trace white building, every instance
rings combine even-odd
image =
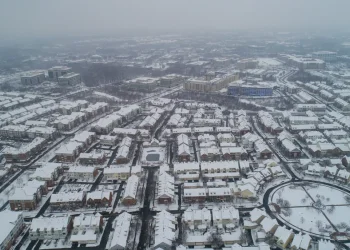
[[[97,168],[92,166],[91,167],[83,166],[73,166],[72,168],[71,166],[67,172],[67,178],[69,179],[88,180],[94,180],[97,174]]]
[[[190,230],[196,230],[205,231],[211,224],[211,215],[210,210],[206,209],[207,208],[200,209],[196,209],[194,210],[190,208],[189,208],[185,210],[185,211],[182,218],[183,222],[188,226]]]
[[[72,220],[70,216],[64,216],[62,217],[46,217],[34,218],[32,221],[29,232],[29,239],[34,240],[44,240],[46,239],[51,240],[60,239],[64,239],[68,236],[70,226],[72,226]]]
[[[98,236],[102,229],[103,220],[102,215],[98,213],[94,214],[96,215],[92,214],[89,215],[81,214],[78,216],[74,217],[73,227],[72,234],[70,240],[72,242],[76,242],[80,244],[90,244],[97,243]]]
[[[225,206],[221,208],[220,209],[216,207],[212,210],[213,221],[213,225],[217,227],[219,230],[223,228],[227,230],[233,229],[239,225],[239,219],[240,219],[238,210],[232,206],[227,207]]]
[[[200,171],[199,163],[197,162],[189,162],[187,163],[174,163],[174,173],[177,179],[184,181],[187,180],[197,180],[199,179]]]

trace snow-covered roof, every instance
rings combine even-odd
[[[110,245],[112,250],[115,246],[118,246],[118,248],[126,248],[127,242],[128,237],[131,223],[132,217],[133,216],[126,212],[124,212],[118,216],[114,224],[114,229],[112,238],[111,243]]]
[[[174,172],[176,173],[178,171],[185,171],[194,170],[199,171],[200,167],[199,169],[199,163],[197,162],[188,162],[184,163],[174,163]]]
[[[267,232],[271,231],[272,228],[277,225],[278,226],[279,226],[278,221],[277,223],[276,219],[272,219],[269,217],[265,217],[262,221],[261,223],[260,223],[263,228],[265,232]]]
[[[67,202],[65,203],[74,202],[81,202],[84,200],[85,194],[84,192],[68,192],[66,193],[62,193],[52,194],[51,196],[50,203],[60,203]]]
[[[318,242],[318,250],[335,250],[336,248],[334,244],[329,241],[321,239]]]
[[[266,212],[260,209],[256,208],[254,208],[250,213],[251,222],[252,221],[254,222],[260,219],[262,217],[267,217],[267,216]]]
[[[274,236],[278,238],[279,242],[280,240],[284,243],[286,243],[290,236],[294,234],[293,233],[292,230],[289,230],[282,226],[279,226],[276,231],[274,235]],[[264,221],[266,219],[265,217]]]
[[[192,188],[188,189],[184,189],[184,197],[206,197],[206,189],[204,188]]]
[[[47,217],[33,218],[30,228],[31,229],[29,230],[34,232],[38,230],[40,231],[44,231],[45,229],[49,232],[52,228],[55,231],[66,229],[70,221],[70,216],[63,216],[61,217]]]
[[[67,170],[67,173],[93,173],[95,171],[96,167],[90,166],[73,166],[68,169],[70,170]]]
[[[100,200],[104,199],[104,198],[108,200],[110,199],[111,191],[94,191],[87,193],[87,197],[86,200],[92,199],[93,200]]]
[[[216,169],[226,169],[226,170],[230,169],[234,169],[234,171],[239,171],[239,165],[238,161],[216,161],[212,162],[202,162],[201,165],[201,170],[203,171],[207,169],[207,170]]]
[[[101,214],[97,213],[95,215],[93,214],[83,214],[83,213],[78,216],[74,217],[74,227],[83,227],[96,226],[96,227],[100,225]]]
[[[23,213],[7,210],[5,210],[0,212],[0,219],[2,227],[0,231],[0,241],[2,244],[5,240],[10,234],[15,226],[17,226],[17,222],[19,222],[19,218],[22,214]]]
[[[161,172],[158,178],[157,191],[157,198],[164,197],[164,196],[169,197],[173,199],[175,196],[174,177],[169,174],[168,174],[165,172]]]
[[[136,197],[139,181],[139,177],[135,176],[137,175],[132,175],[128,178],[127,183],[125,189],[124,196],[123,194],[123,199],[128,198],[136,199]]]
[[[164,210],[160,211],[155,217],[155,231],[154,244],[154,248],[161,245],[161,244],[165,244],[171,247],[172,242],[176,240],[175,229],[175,224],[177,224],[177,221],[174,215]]]
[[[227,224],[229,220],[231,222],[235,220],[239,220],[240,216],[239,215],[239,211],[235,208],[232,206],[224,206],[220,209],[216,207],[214,207],[212,211],[213,221],[217,221],[217,220],[221,221],[225,220]]]
[[[211,215],[210,210],[206,209],[208,208],[197,209],[193,209],[189,208],[187,209],[186,209],[183,215],[183,220],[188,223],[189,222],[193,222],[197,221],[205,222],[209,223],[211,220]]]

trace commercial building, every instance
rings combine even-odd
[[[226,75],[218,76],[214,77],[216,78],[211,78],[207,76],[205,77],[207,78],[193,78],[184,83],[184,89],[186,90],[202,92],[213,92],[218,91],[228,86],[228,84],[239,79],[239,75],[224,74]]]
[[[72,72],[71,68],[64,66],[56,66],[54,67],[49,69],[48,72],[48,77],[51,81],[52,80],[58,81],[58,78],[71,72]]]
[[[227,94],[233,96],[272,96],[273,94],[273,88],[269,86],[261,85],[242,85],[235,83],[231,84],[233,85],[228,86],[227,90]]]
[[[337,58],[337,52],[325,51],[320,51],[312,53],[313,58],[316,58],[327,62],[331,62],[336,60]]]
[[[65,85],[72,86],[80,84],[82,80],[81,79],[81,75],[77,73],[74,73],[72,72],[59,77],[58,79],[58,83],[61,85]]]
[[[281,55],[281,59],[291,66],[294,66],[299,68],[300,69],[324,69],[325,67],[325,62],[322,60],[315,58],[299,56],[300,55]]]
[[[39,73],[34,73],[28,74],[24,76],[21,77],[21,83],[24,85],[36,85],[41,83],[45,81],[45,75],[46,74],[42,73],[37,72]]]
[[[245,59],[238,61],[236,64],[236,68],[240,70],[253,69],[255,69],[258,65],[258,60],[252,59]]]

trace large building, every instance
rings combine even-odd
[[[58,81],[58,78],[71,72],[72,72],[71,68],[70,68],[66,66],[56,66],[54,67],[49,69],[48,72],[48,76],[50,80],[53,80]]]
[[[237,69],[241,70],[252,69],[256,68],[258,65],[258,61],[253,59],[245,59],[238,61],[236,65]]]
[[[331,61],[335,61],[337,58],[337,52],[325,51],[320,51],[312,53],[313,58],[316,58],[327,62]]]
[[[139,91],[140,90],[152,91],[153,90],[159,85],[159,78],[149,77],[139,77],[126,82],[128,83],[127,86],[131,88]]]
[[[81,78],[80,74],[76,73],[68,73],[64,75],[59,77],[58,79],[58,83],[61,85],[65,85],[72,86],[77,85],[81,83]]]
[[[0,218],[2,226],[0,237],[0,249],[7,250],[12,248],[14,242],[19,235],[22,231],[24,227],[24,223],[23,218],[21,213],[17,212],[13,212],[8,210],[3,210],[5,211],[0,212]]]
[[[36,73],[27,74],[27,75],[21,77],[21,83],[25,85],[34,85],[39,84],[45,81],[45,74],[40,72],[38,72]]]
[[[215,73],[211,74],[208,73],[204,78],[193,78],[184,83],[184,89],[186,90],[204,92],[213,92],[218,91],[228,86],[228,84],[234,81],[238,80],[239,76],[237,75],[225,74],[221,76]]]
[[[281,55],[281,59],[291,66],[294,66],[299,68],[300,69],[324,69],[325,67],[325,62],[322,60],[316,58],[300,56],[298,55]]]
[[[240,96],[238,95],[247,96],[271,96],[273,95],[273,91],[272,87],[268,86],[260,85],[245,85],[233,84],[227,87],[227,94],[233,96]]]

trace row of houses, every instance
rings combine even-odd
[[[258,114],[258,120],[260,124],[263,128],[264,132],[267,132],[275,135],[276,134],[280,134],[283,130],[283,129],[274,119],[270,113],[263,111],[259,111]]]
[[[95,132],[84,131],[80,133],[75,135],[68,143],[64,144],[59,148],[55,151],[56,160],[59,162],[73,162],[79,157],[80,153],[88,148],[92,143],[96,141],[97,137]]]
[[[50,210],[72,210],[85,207],[91,208],[102,207],[108,207],[112,205],[113,193],[110,191],[97,191],[87,192],[82,191],[78,192],[64,192],[51,195],[50,202]]]
[[[279,226],[278,222],[274,219],[272,219],[263,211],[257,208],[256,208],[250,212],[251,217],[250,218],[251,222],[255,224],[254,228],[255,227],[259,227],[265,232],[267,236],[271,236],[274,241],[279,248],[284,249],[288,248],[292,249],[301,250],[308,250],[311,244],[311,237],[307,234],[301,235],[303,234],[296,234],[291,230],[289,230],[283,226]]]
[[[2,152],[2,153],[6,159],[6,161],[10,163],[21,162],[27,162],[41,152],[42,152],[45,147],[47,143],[47,142],[46,138],[36,137],[29,143],[21,145],[19,148],[10,147],[6,147]]]
[[[8,125],[1,128],[0,129],[0,136],[4,138],[17,139],[30,138],[41,137],[47,139],[54,139],[58,137],[59,133],[55,128],[46,126],[40,126],[18,125]]]
[[[141,108],[137,105],[128,105],[130,106],[125,106],[123,107],[119,110],[105,117],[100,119],[92,126],[92,130],[99,134],[108,134],[115,128],[123,123],[132,119],[141,113]]]

